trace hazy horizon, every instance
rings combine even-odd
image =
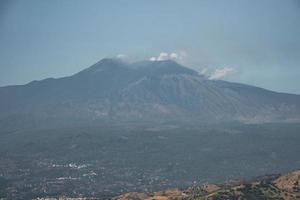
[[[105,57],[121,57],[130,61],[154,59],[173,59],[185,66],[190,67],[201,73],[205,73],[215,79],[220,79],[252,85],[279,92],[300,94],[300,20],[300,2],[295,0],[283,1],[259,0],[251,1],[165,1],[161,2],[137,1],[89,1],[85,5],[79,1],[0,1],[0,44],[0,86],[24,84],[34,80],[39,80],[52,77],[56,78],[71,75],[90,66]]]

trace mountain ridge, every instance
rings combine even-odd
[[[118,59],[103,59],[90,67],[70,76],[55,79],[50,78],[39,81],[34,81],[24,85],[0,87],[0,123],[7,128],[7,121],[12,119],[18,121],[22,124],[22,120],[34,122],[35,126],[39,124],[58,126],[73,126],[78,123],[92,125],[106,122],[110,123],[127,122],[148,122],[158,123],[170,121],[176,122],[208,123],[236,121],[246,123],[287,122],[300,122],[300,95],[280,93],[253,86],[219,80],[210,80],[193,70],[183,66],[171,60],[161,61],[144,61],[132,63],[128,63]],[[63,125],[63,119],[70,121]]]
[[[205,77],[205,75],[200,74],[196,71],[188,67],[183,66],[172,60],[152,61],[144,60],[131,63],[125,61],[119,58],[104,58],[99,61],[93,64],[89,67],[81,70],[78,72],[74,73],[74,74],[61,77],[55,77],[57,78],[51,77],[50,77],[42,79],[29,81],[28,83],[20,84],[13,84],[0,86],[0,90],[2,88],[6,88],[22,86],[39,83],[45,81],[50,81],[64,79],[72,77],[90,69],[104,60],[111,61],[115,61],[124,64],[126,64],[128,68],[135,69],[137,69],[131,66],[138,66],[139,64],[146,63],[153,63],[172,62],[177,64],[180,66],[192,71],[202,77],[208,79],[208,77]],[[300,96],[300,94],[291,93],[287,92],[276,91],[264,88],[259,86],[255,86],[243,83],[238,82],[234,82],[230,81],[230,83],[237,84],[243,86],[248,86],[259,89],[263,89],[263,90],[272,92],[280,94],[284,94]],[[218,79],[216,80],[211,80],[214,81],[223,81],[222,79]],[[229,81],[224,81],[227,82]]]

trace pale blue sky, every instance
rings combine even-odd
[[[258,86],[277,91],[295,93],[300,94],[300,0],[294,0],[166,0],[98,0],[94,1],[90,0],[31,0],[15,1],[1,0],[0,5],[0,85],[23,84],[32,80],[70,75],[87,67],[105,57],[111,57],[121,54],[127,54],[130,61],[148,59],[153,56],[158,56],[159,52],[176,53],[184,56],[178,61],[199,71],[205,70],[213,74],[215,69],[229,69],[230,75],[222,77],[226,80],[245,83]]]

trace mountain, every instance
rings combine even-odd
[[[209,80],[204,76],[171,60],[161,61],[144,61],[133,63],[126,63],[119,59],[103,59],[90,67],[71,76],[56,79],[50,78],[39,81],[34,81],[24,85],[0,87],[0,127],[4,130],[13,130],[21,128],[44,128],[78,126],[82,125],[117,124],[161,123],[190,124],[226,122],[235,121],[249,123],[278,122],[300,122],[300,95],[279,93],[247,85],[218,80]]]
[[[135,192],[127,193],[123,195],[113,198],[113,200],[175,200],[217,200],[230,199],[253,200],[293,200],[300,199],[300,170],[296,170],[286,175],[272,175],[260,177],[250,181],[236,180],[232,180],[231,183],[221,184],[217,185],[213,184],[206,184],[202,186],[198,187],[192,187],[188,189],[184,190],[174,189],[170,189],[159,192],[151,193],[141,193]]]

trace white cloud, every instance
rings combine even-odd
[[[178,58],[178,54],[173,52],[174,53],[170,53],[170,58],[173,59],[177,59]]]
[[[207,77],[209,78],[207,79],[214,80],[215,80],[223,78],[235,72],[235,69],[231,67],[225,67],[221,68],[215,69],[215,71]]]
[[[168,60],[169,58],[169,54],[165,52],[161,52],[157,59],[157,61],[159,61]]]
[[[179,51],[178,53],[176,52],[166,53],[168,52],[161,52],[158,57],[152,57],[148,59],[151,61],[156,61],[171,60],[182,61],[187,55],[185,51]]]
[[[118,54],[116,57],[120,59],[123,59],[129,57],[127,55],[123,54]]]
[[[156,58],[154,57],[152,57],[148,60],[152,61],[156,61]]]

